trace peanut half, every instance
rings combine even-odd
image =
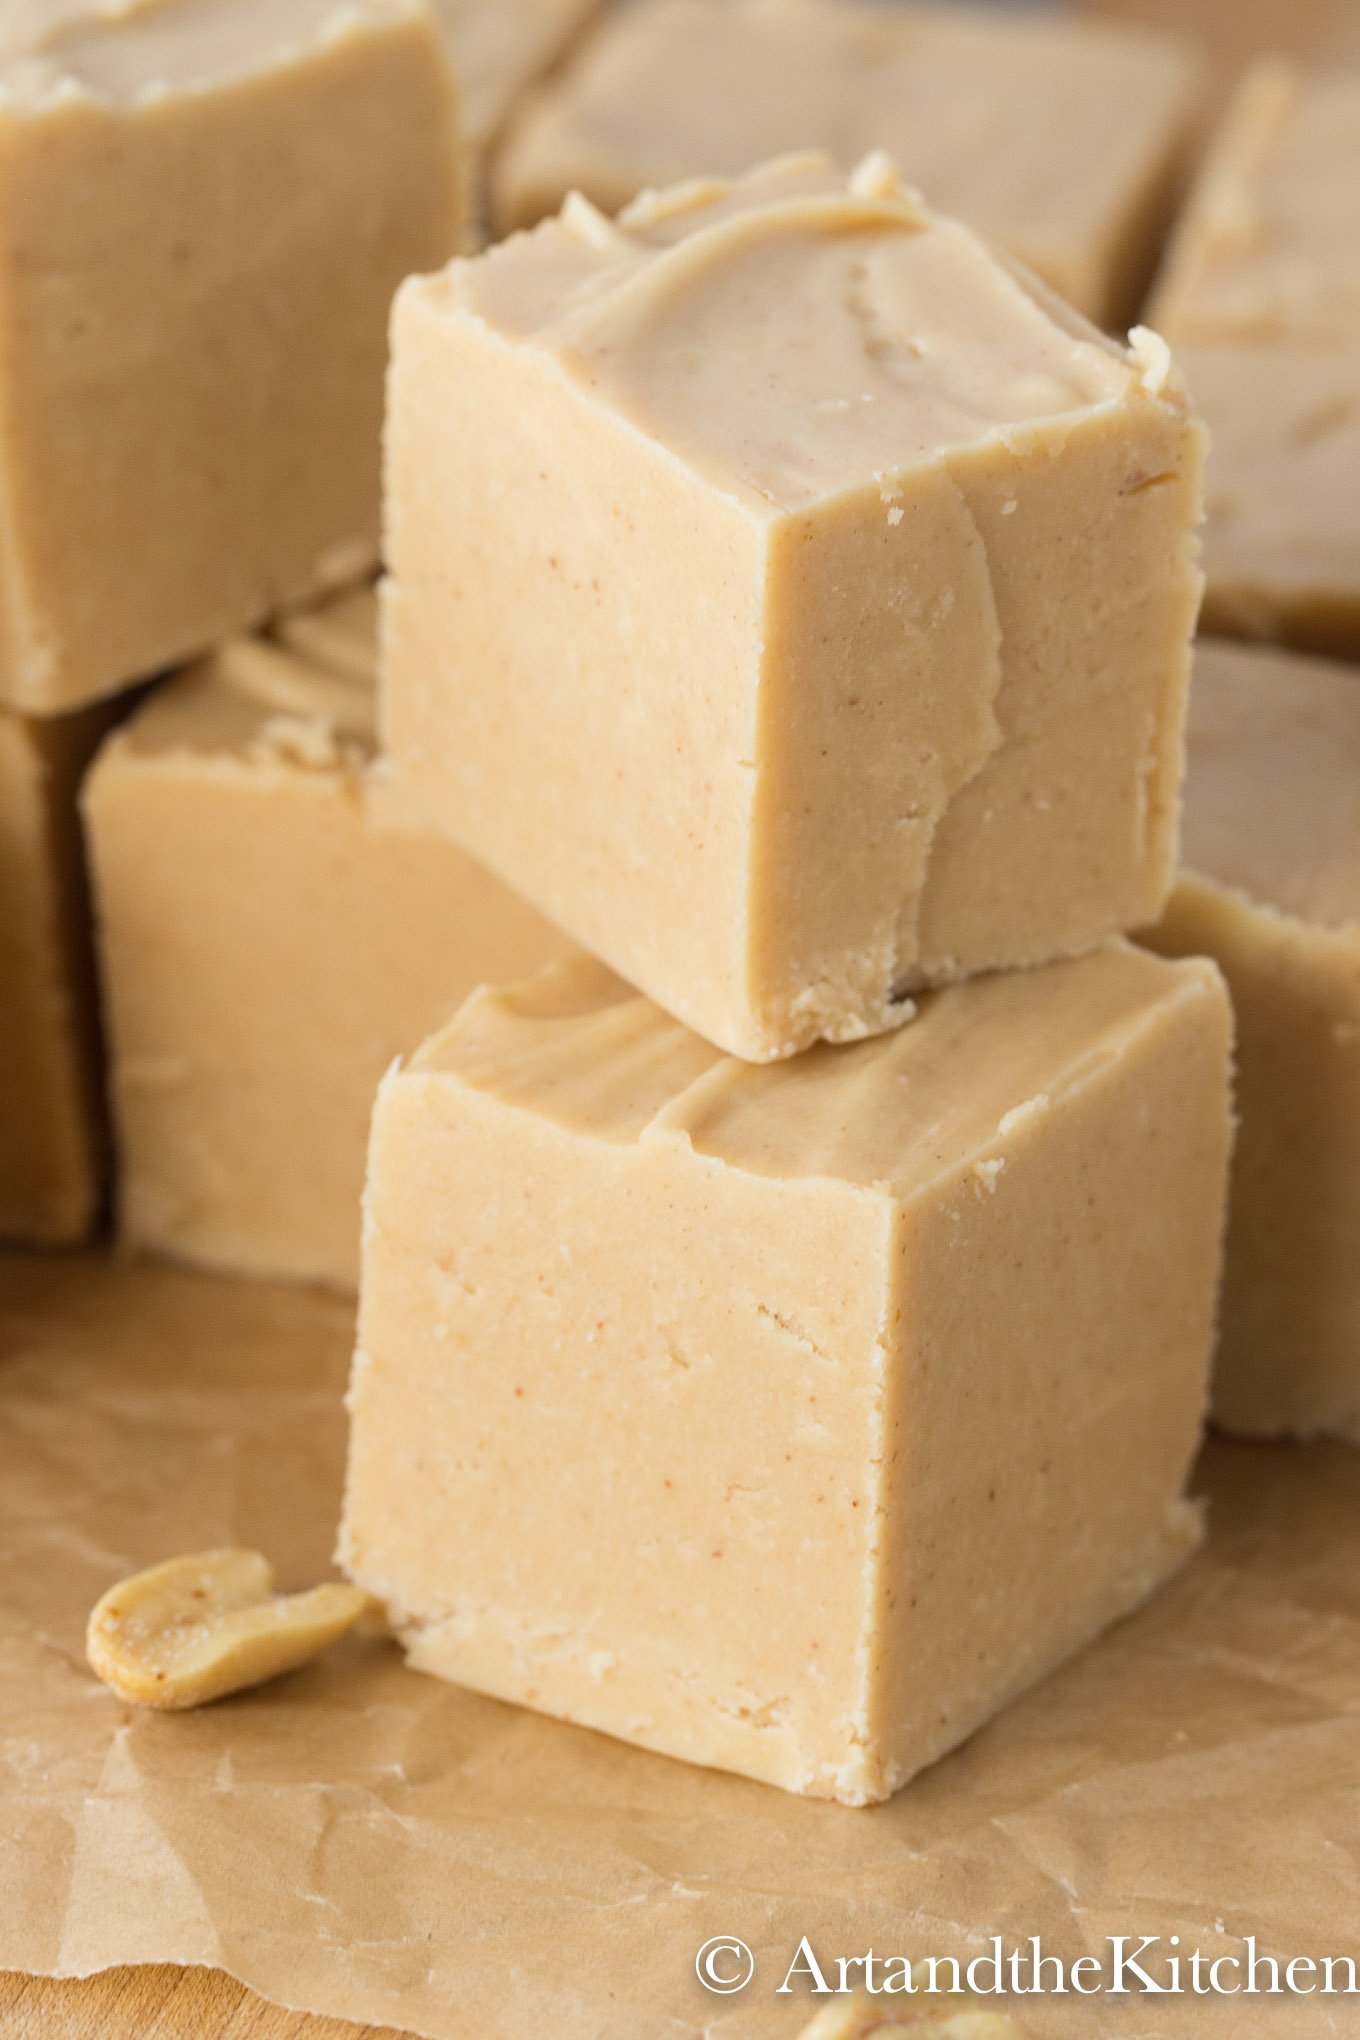
[[[877,1999],[859,1995],[847,2003],[822,2009],[803,2030],[800,2040],[1025,2040],[1024,2029],[1007,2015],[986,2008],[974,1995],[965,1995],[889,2008]]]
[[[332,1583],[293,1595],[276,1595],[272,1568],[261,1554],[237,1547],[175,1558],[124,1580],[101,1598],[89,1618],[86,1639],[87,1660],[97,1677],[127,1701],[167,1711],[192,1708],[266,1681],[309,1661],[350,1629],[369,1606],[368,1597],[355,1587]]]

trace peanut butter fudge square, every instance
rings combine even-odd
[[[518,990],[475,995],[452,1025],[383,1082],[373,1124],[343,1556],[356,1581],[383,1600],[416,1666],[670,1754],[854,1805],[882,1799],[1152,1590],[1196,1540],[1198,1513],[1182,1494],[1205,1406],[1228,1152],[1229,1005],[1211,963],[1168,964],[1119,942],[1078,961],[978,980],[929,995],[911,1028],[761,1069],[722,1055],[593,963],[566,967]]]
[[[1206,579],[1203,624],[1211,633],[1282,643],[1304,651],[1360,657],[1360,332],[1354,348],[1288,342],[1184,344],[1176,354],[1210,434],[1203,558]]]
[[[1250,67],[1216,136],[1174,238],[1154,305],[1157,322],[1175,338],[1210,343],[1231,340],[1330,342],[1360,350],[1360,71],[1311,72],[1282,58],[1267,57]]]
[[[1173,874],[1187,652],[1201,587],[1195,558],[1203,437],[1164,346],[1141,332],[1130,350],[1107,340],[963,227],[931,213],[878,157],[847,179],[820,158],[795,158],[731,184],[694,184],[641,201],[613,223],[578,197],[552,223],[402,289],[396,304],[388,448],[386,742],[410,799],[596,954],[717,1045],[757,1061],[895,1026],[920,985],[1079,951],[1156,915]]]
[[[442,263],[457,247],[463,208],[453,75],[431,15],[414,0],[149,0],[113,9],[90,2],[29,9],[0,28],[0,703],[43,714],[108,693],[329,587],[361,578],[377,560],[380,437],[389,299],[404,275]]]
[[[1250,69],[1222,126],[1179,230],[1154,306],[1210,427],[1205,622],[1216,631],[1345,655],[1360,654],[1360,285],[1360,74],[1308,72],[1283,60],[1267,59]]]
[[[612,213],[644,189],[703,174],[733,175],[786,151],[823,147],[847,169],[876,147],[888,151],[934,203],[999,241],[1090,317],[1111,326],[1132,317],[1150,273],[1178,186],[1201,88],[1198,64],[1177,41],[1138,30],[986,10],[838,4],[838,0],[655,0],[612,16],[518,120],[494,170],[496,214],[502,232],[554,213],[573,188]]]
[[[100,947],[110,1030],[111,1085],[119,1135],[119,1229],[129,1243],[225,1270],[311,1279],[351,1289],[357,1278],[363,1160],[371,1102],[384,1068],[446,1019],[475,984],[560,958],[572,945],[447,838],[403,809],[374,750],[376,646],[373,595],[364,592],[295,619],[283,628],[288,644],[240,639],[160,689],[102,749],[85,800],[97,883]]]
[[[1360,854],[1360,685],[1353,670],[1269,649],[1205,644],[1198,649],[1192,698],[1185,838],[1186,871],[1151,942],[1168,954],[1206,953],[1219,963],[1230,986],[1237,1017],[1241,1125],[1234,1171],[1214,1415],[1226,1428],[1256,1436],[1337,1434],[1360,1440]]]

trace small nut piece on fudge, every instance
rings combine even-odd
[[[1184,696],[1200,582],[1195,557],[1203,436],[1161,341],[1141,334],[1129,350],[1106,339],[962,226],[931,214],[878,157],[847,179],[818,157],[784,160],[732,185],[699,184],[644,198],[612,224],[580,198],[534,232],[402,288],[395,311],[388,454],[385,739],[410,799],[597,955],[716,1045],[756,1062],[893,1028],[920,986],[1079,952],[1157,912],[1174,871]]]
[[[911,1027],[762,1068],[722,1055],[594,963],[564,966],[517,990],[480,994],[379,1091],[372,1134],[342,1564],[386,1609],[415,1666],[666,1753],[856,1805],[884,1798],[1148,1594],[1196,1543],[1200,1515],[1183,1493],[1206,1402],[1229,1148],[1229,1007],[1217,969],[1203,961],[1170,964],[1118,942],[1080,960],[973,980],[926,995]]]

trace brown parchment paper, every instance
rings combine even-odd
[[[1360,1955],[1360,1453],[1214,1445],[1201,1469],[1214,1523],[1209,1547],[1162,1596],[881,1810],[852,1812],[689,1769],[411,1674],[388,1642],[360,1638],[276,1686],[188,1717],[138,1715],[91,1682],[82,1662],[83,1619],[98,1593],[126,1571],[182,1550],[241,1540],[269,1551],[286,1586],[310,1583],[326,1569],[339,1493],[350,1310],[314,1294],[78,1260],[0,1259],[0,1966],[68,1977],[141,1961],[217,1965],[281,2004],[467,2040],[791,2040],[816,2003],[774,1991],[804,1933],[820,1954],[977,1954],[994,1933],[1074,1958],[1113,1933],[1163,1934],[1210,1952],[1234,1951],[1248,1933],[1274,1954]],[[1035,2038],[1360,2035],[1360,2000],[1143,1998],[1028,2000],[1018,2008]],[[694,1978],[696,1948],[718,1933],[741,1936],[757,1956],[757,1978],[739,1997],[710,1997]]]

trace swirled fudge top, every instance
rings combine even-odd
[[[1023,447],[1099,409],[1139,401],[1184,409],[1184,395],[1160,341],[1138,331],[1128,349],[1110,340],[962,224],[932,212],[882,155],[844,176],[822,155],[784,158],[734,182],[701,181],[642,196],[613,222],[575,195],[555,219],[404,289],[422,297],[432,313],[468,319],[512,346],[538,349],[579,389],[714,484],[755,506],[789,510],[878,481],[888,500],[894,474],[987,444]]]
[[[213,89],[293,61],[320,46],[410,20],[430,20],[424,0],[11,0],[0,20],[0,112],[37,113],[68,100],[88,99],[120,106],[148,106],[168,96]]]

